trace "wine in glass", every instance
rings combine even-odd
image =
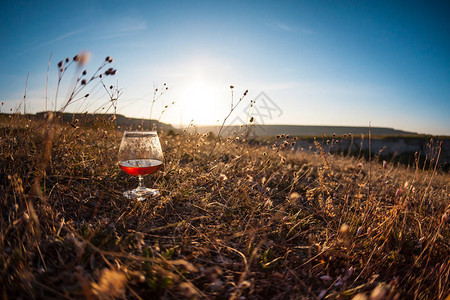
[[[154,189],[146,188],[143,183],[143,176],[151,174],[159,170],[162,165],[164,159],[159,139],[156,131],[125,131],[120,145],[118,159],[119,157],[119,165],[122,170],[127,173],[134,176],[138,176],[139,184],[137,188],[124,192],[123,195],[129,199],[137,199],[139,202],[145,200],[147,196],[157,196],[160,194],[158,190]]]

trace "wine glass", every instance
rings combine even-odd
[[[146,188],[143,183],[143,176],[156,172],[162,165],[164,159],[159,139],[156,131],[125,131],[120,145],[118,157],[119,161],[119,165],[122,170],[130,175],[138,176],[139,184],[137,188],[124,192],[123,195],[129,199],[137,199],[139,202],[145,200],[147,196],[159,196],[160,192],[156,189]]]

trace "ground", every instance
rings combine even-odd
[[[450,256],[449,191],[450,175],[431,165],[426,167],[393,165],[385,162],[331,154],[318,141],[314,152],[292,151],[297,139],[281,135],[269,145],[256,145],[245,140],[245,134],[221,139],[204,135],[159,133],[165,157],[163,170],[146,178],[146,185],[158,188],[162,196],[141,202],[126,200],[122,192],[137,185],[137,179],[122,172],[118,166],[117,155],[122,133],[105,120],[87,127],[68,126],[42,121],[32,121],[13,116],[1,119],[0,135],[1,209],[0,245],[1,285],[3,298],[71,298],[106,299],[121,298],[304,299],[398,298],[443,299],[449,295]]]

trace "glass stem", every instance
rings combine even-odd
[[[138,189],[145,189],[145,187],[143,181],[143,176],[139,175],[138,174],[139,184],[137,188]]]

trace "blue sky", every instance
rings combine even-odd
[[[169,105],[161,120],[173,124],[187,124],[193,119],[196,124],[215,124],[227,115],[231,100],[230,85],[234,85],[234,103],[245,90],[249,90],[248,96],[235,111],[229,121],[246,118],[244,108],[262,91],[281,109],[281,113],[259,119],[267,124],[342,125],[389,127],[423,133],[450,135],[450,5],[448,1],[421,2],[365,1],[295,1],[291,2],[261,1],[229,1],[225,2],[175,1],[158,2],[144,1],[48,1],[39,4],[34,1],[2,1],[0,5],[0,35],[2,43],[0,50],[0,100],[4,102],[2,112],[17,109],[23,98],[26,76],[30,73],[27,89],[27,112],[44,111],[47,64],[51,53],[52,57],[49,75],[48,106],[53,108],[57,77],[57,61],[87,50],[93,55],[86,69],[90,75],[109,54],[114,58],[113,66],[119,73],[113,78],[105,78],[105,85],[116,84],[124,91],[119,101],[118,112],[131,117],[149,117],[154,85],[161,88],[165,82],[171,89],[155,103],[154,117],[158,117],[164,106]],[[108,98],[99,85],[85,89],[93,95],[82,105],[78,103],[68,107],[68,111],[92,111],[102,106]],[[74,75],[65,74],[58,103],[63,102]]]

